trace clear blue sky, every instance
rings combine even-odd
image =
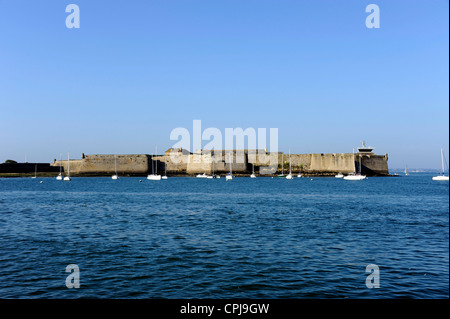
[[[388,153],[390,168],[409,167],[440,168],[440,147],[443,146],[448,160],[449,138],[449,0],[420,1],[342,0],[203,0],[93,1],[71,0],[46,1],[0,0],[0,162],[9,159],[48,162],[68,152],[76,159],[82,154],[107,154],[152,153],[156,144],[161,152],[175,144],[169,138],[171,130],[179,126],[192,130],[192,120],[201,119],[203,128],[216,127],[223,131],[227,127],[279,128],[279,150],[303,153],[351,152],[364,139],[379,154]],[[80,9],[80,29],[66,29],[66,4],[76,3]],[[381,25],[379,29],[366,29],[366,6],[371,3],[379,5]]]

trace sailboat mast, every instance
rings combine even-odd
[[[441,146],[441,154],[442,168],[442,172],[443,174],[445,173],[444,164],[444,160],[443,149]]]
[[[115,175],[117,175],[117,164],[116,155],[114,155],[115,159]]]
[[[68,151],[68,176],[70,176],[70,155]]]
[[[157,176],[157,163],[155,163],[155,173]],[[157,148],[155,145],[155,153],[157,157]]]
[[[154,175],[154,165],[153,160],[153,156],[152,154],[151,159],[152,171],[152,175]]]
[[[291,173],[291,158],[290,149],[289,151],[289,163],[290,175]]]

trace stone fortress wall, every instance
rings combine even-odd
[[[192,175],[200,173],[212,174],[210,173],[224,174],[229,172],[231,166],[233,174],[250,174],[254,168],[256,174],[276,174],[281,172],[282,164],[286,174],[289,170],[289,163],[291,164],[292,172],[296,174],[301,173],[315,175],[331,175],[339,173],[346,174],[356,172],[361,168],[363,174],[370,176],[383,175],[389,175],[387,154],[383,155],[376,155],[371,152],[314,154],[299,154],[267,153],[263,150],[256,151],[240,150],[204,151],[191,154],[187,150],[171,149],[164,154],[152,156],[147,154],[127,155],[82,155],[81,159],[70,160],[70,171],[71,175],[87,176],[92,175],[110,175],[115,173],[115,163],[117,163],[117,171],[119,175],[128,176],[143,176],[157,170],[158,174],[179,175]],[[63,166],[64,172],[68,171],[68,160],[58,161],[54,160],[52,166]],[[279,165],[269,165],[275,162]]]

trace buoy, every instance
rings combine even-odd
[[[41,185],[43,182],[44,181],[40,181]]]

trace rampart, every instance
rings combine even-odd
[[[344,153],[308,154],[258,153],[245,150],[239,151],[208,151],[191,154],[181,153],[158,155],[152,156],[146,154],[132,155],[83,155],[81,159],[70,160],[70,171],[71,175],[87,176],[92,175],[109,175],[114,174],[116,164],[118,175],[142,176],[156,171],[160,174],[177,175],[192,175],[200,173],[210,174],[213,172],[219,174],[228,173],[232,169],[233,174],[250,174],[254,168],[256,174],[266,172],[270,163],[277,163],[271,173],[276,175],[283,170],[287,173],[290,165],[293,173],[300,173],[314,175],[330,175],[340,173],[346,174],[360,171],[369,176],[388,175],[388,155],[376,155],[372,153]],[[68,171],[68,160],[54,161],[51,166],[63,166],[64,172]]]

